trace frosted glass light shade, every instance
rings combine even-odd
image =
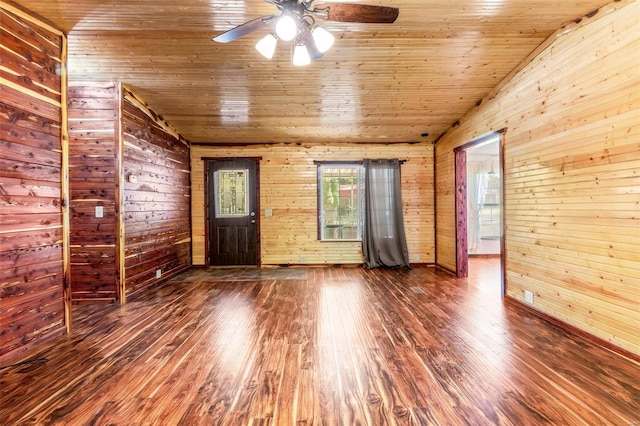
[[[278,40],[276,36],[270,33],[266,36],[257,42],[256,46],[255,46],[259,53],[263,55],[266,59],[272,59],[275,51]]]
[[[296,45],[294,49],[293,58],[293,62],[292,60],[294,66],[302,66],[310,64],[311,60],[306,46],[302,45]]]
[[[296,22],[290,15],[285,15],[280,17],[276,23],[276,28],[275,26],[276,33],[279,39],[286,41],[293,40],[296,36],[298,31]]]
[[[320,27],[315,27],[312,31],[312,36],[315,42],[317,49],[322,53],[327,52],[332,46],[334,44],[335,38],[331,33],[324,29]]]

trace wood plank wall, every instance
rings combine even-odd
[[[66,129],[62,124],[62,92],[64,68],[65,38],[61,32],[39,19],[3,1],[0,5],[0,50],[2,57],[0,72],[0,197],[0,365],[5,365],[19,359],[35,347],[65,331],[64,279],[65,271],[65,250],[63,245],[66,213],[63,204],[66,173],[63,169],[63,139],[66,135]]]
[[[70,87],[69,109],[71,142],[72,244],[72,293],[74,302],[125,302],[128,296],[182,271],[191,265],[189,144],[158,115],[129,89],[119,83],[77,83]],[[103,218],[95,218],[95,206],[103,206]],[[160,269],[160,277],[155,276]]]
[[[191,160],[193,175],[192,209],[193,243],[193,265],[205,265],[205,182],[203,157],[261,157],[260,168],[260,182],[261,260],[263,265],[316,264],[356,264],[362,262],[361,242],[321,242],[317,240],[317,167],[313,161],[357,161],[366,158],[399,158],[408,160],[402,167],[402,187],[406,230],[410,260],[414,263],[435,263],[433,184],[433,148],[431,144],[359,144],[325,145],[276,144],[272,145],[223,146],[192,146]],[[265,217],[264,209],[272,209],[273,216]]]
[[[506,283],[508,296],[523,302],[525,289],[534,292],[533,308],[635,354],[640,354],[640,8],[638,1],[619,1],[605,6],[596,14],[561,29],[525,64],[443,137],[436,146],[437,260],[440,265],[455,271],[455,237],[454,148],[491,131],[507,128],[504,144],[506,244]]]
[[[177,274],[191,266],[191,225],[190,221],[191,191],[190,146],[175,130],[129,89],[124,86],[121,119],[124,146],[122,172],[120,177],[124,191],[122,202],[125,241],[122,254],[124,261],[126,294],[131,295],[166,278]],[[158,270],[161,275],[159,279],[156,275]],[[135,182],[131,181],[131,176],[135,176]]]
[[[113,83],[98,84],[94,83],[70,83],[68,94],[70,193],[71,225],[70,243],[71,261],[72,301],[77,302],[115,302],[117,298],[117,273],[116,250],[117,238],[116,230],[118,219],[116,208],[116,156],[118,140],[117,132],[119,117],[118,106],[119,86]],[[97,218],[95,212],[97,206],[103,207],[103,218]]]

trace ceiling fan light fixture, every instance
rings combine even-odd
[[[325,53],[331,48],[335,41],[335,37],[328,31],[323,28],[319,27],[315,27],[311,33],[317,48],[321,53]]]
[[[310,64],[311,60],[307,47],[303,44],[297,44],[294,49],[293,55],[293,59],[292,61],[294,66],[304,66]]]
[[[294,39],[298,33],[298,29],[297,24],[293,17],[285,14],[278,19],[276,23],[275,30],[277,35],[279,39],[286,41],[290,41]]]
[[[269,59],[273,58],[279,39],[288,42],[294,40],[292,59],[295,66],[308,65],[313,60],[321,58],[334,44],[335,38],[330,32],[320,27],[316,27],[316,17],[327,21],[383,24],[392,23],[398,18],[399,8],[338,2],[329,4],[322,4],[317,7],[312,6],[313,0],[263,0],[279,9],[280,13],[262,16],[245,22],[213,37],[213,41],[220,43],[227,43],[274,24],[274,30],[257,42],[255,46],[259,53]]]
[[[277,36],[271,33],[268,34],[268,35],[259,40],[255,47],[261,55],[268,59],[272,59],[275,51],[278,40]]]

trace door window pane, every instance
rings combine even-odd
[[[219,170],[214,173],[215,212],[216,218],[233,217],[240,217],[249,215],[248,208],[248,169],[242,170]]]

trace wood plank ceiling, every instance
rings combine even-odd
[[[335,45],[324,57],[305,67],[291,66],[291,47],[281,41],[272,60],[264,59],[253,47],[269,30],[265,29],[226,44],[211,42],[212,37],[248,20],[278,12],[273,5],[256,0],[19,0],[19,4],[41,15],[69,34],[69,76],[72,81],[122,81],[128,85],[191,142],[201,143],[368,142],[373,143],[432,142],[487,94],[543,41],[566,23],[576,20],[607,3],[603,0],[548,1],[542,0],[365,0],[366,4],[399,7],[400,13],[395,24],[365,24],[318,22],[336,37]],[[331,1],[316,0],[315,5]]]

